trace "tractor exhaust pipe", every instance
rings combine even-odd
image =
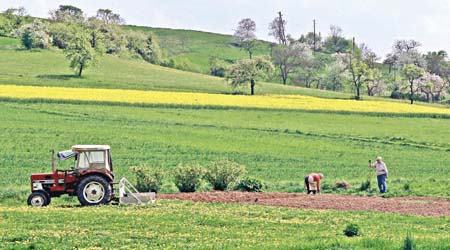
[[[52,155],[51,156],[52,172],[56,172],[55,156],[54,150],[51,150]]]

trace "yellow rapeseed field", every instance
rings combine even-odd
[[[288,109],[311,110],[360,112],[393,113],[424,114],[441,114],[450,115],[450,109],[429,106],[417,105],[410,105],[406,103],[383,101],[363,101],[332,99],[327,99],[308,96],[294,95],[274,95],[252,96],[233,95],[198,93],[180,92],[147,91],[133,90],[109,89],[77,88],[53,87],[20,86],[12,85],[0,85],[0,98],[37,99],[66,100],[112,102],[130,103],[181,105],[210,106],[239,107],[277,109]]]

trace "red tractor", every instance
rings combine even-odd
[[[74,145],[71,150],[63,151],[57,154],[59,160],[75,159],[74,166],[69,170],[59,170],[56,168],[54,151],[52,154],[52,173],[39,173],[31,175],[31,193],[28,199],[28,205],[39,207],[49,205],[52,197],[58,197],[64,194],[71,196],[77,196],[79,201],[83,205],[96,205],[108,203],[112,200],[114,196],[113,183],[114,179],[113,168],[109,145]]]

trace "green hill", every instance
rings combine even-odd
[[[198,31],[161,28],[156,28],[137,26],[124,26],[124,30],[137,30],[147,32],[151,32],[157,35],[161,47],[165,52],[167,57],[174,60],[175,64],[179,67],[185,70],[202,73],[209,73],[209,58],[215,57],[228,62],[232,62],[239,59],[247,58],[249,54],[232,44],[232,36],[220,34]],[[264,41],[258,41],[254,54],[257,55],[269,55],[269,43]]]
[[[232,93],[236,91],[231,89],[223,78],[173,69],[150,64],[143,61],[125,59],[115,56],[105,55],[96,67],[89,68],[82,77],[76,77],[69,67],[62,51],[56,49],[46,50],[33,50],[29,51],[20,49],[20,42],[16,39],[0,37],[0,84],[77,87],[133,89],[146,90],[158,90],[213,93]],[[270,83],[258,83],[256,94],[276,93],[281,94],[298,94],[311,95],[329,98],[348,98],[348,94],[288,86]],[[237,90],[247,93],[248,88]]]

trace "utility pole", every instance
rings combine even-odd
[[[313,35],[314,37],[313,36],[314,40],[313,38],[314,43],[313,52],[314,54],[316,50],[316,21],[314,18],[313,23]]]
[[[355,37],[353,37],[352,42],[352,54],[356,53],[355,52]]]

